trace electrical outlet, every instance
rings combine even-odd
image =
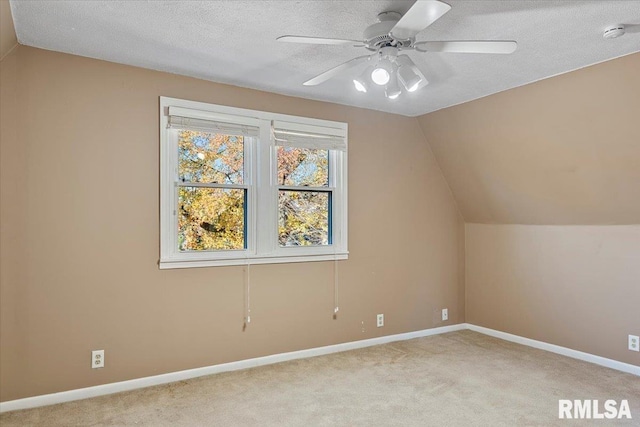
[[[104,350],[94,350],[96,351],[92,351],[92,358],[91,367],[95,369],[96,368],[103,368],[104,366]]]
[[[442,321],[447,321],[448,319],[448,309],[444,308],[446,309],[442,309]]]
[[[640,350],[640,338],[639,336],[629,335],[628,338],[628,348],[629,350],[639,352]]]
[[[378,314],[377,317],[377,327],[381,327],[384,326],[384,314]]]

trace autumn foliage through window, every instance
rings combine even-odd
[[[160,110],[160,268],[185,268],[229,265],[321,261],[347,259],[347,124],[319,119],[302,117],[161,97]]]
[[[279,196],[278,203],[279,211],[278,238],[280,246],[301,246],[324,245],[330,244],[330,225],[331,193],[328,189],[329,183],[329,165],[328,150],[310,149],[278,146],[277,150],[278,166]]]
[[[180,183],[178,201],[179,212],[178,219],[179,236],[178,241],[180,250],[229,250],[245,248],[246,189],[226,187],[233,184],[244,184],[244,150],[243,137],[239,136],[206,133],[187,130],[180,130],[178,143],[179,175]],[[188,186],[194,183],[206,186]],[[205,185],[219,185],[213,188]]]

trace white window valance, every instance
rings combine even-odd
[[[346,151],[347,147],[346,129],[335,128],[274,120],[272,123],[272,133],[275,141],[275,145],[281,146],[342,151]]]
[[[216,113],[179,107],[169,106],[168,128],[175,129],[184,129],[229,135],[245,136],[250,137],[258,137],[259,133],[259,123],[257,119]]]

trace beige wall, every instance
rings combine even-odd
[[[640,365],[640,354],[627,350],[627,334],[640,335],[640,225],[624,226],[539,226],[466,224],[466,264],[467,322],[633,364]]]
[[[27,197],[18,184],[24,177],[24,169],[26,165],[26,154],[24,148],[17,145],[18,129],[16,122],[18,117],[16,105],[18,88],[18,69],[17,50],[13,50],[0,61],[0,385],[7,379],[19,380],[16,371],[20,365],[22,350],[18,345],[20,338],[20,313],[26,312],[21,296],[25,291],[26,270],[7,267],[24,261],[20,259],[27,251],[25,242],[18,227],[21,223],[22,210],[12,208],[13,205],[26,207]]]
[[[637,122],[640,114],[640,53],[631,55],[507,91],[420,117],[420,123],[453,192],[466,222],[475,223],[527,224],[640,224],[640,127]]]
[[[0,0],[0,60],[6,56],[17,44],[17,40],[12,17],[9,0]]]
[[[415,119],[216,84],[184,77],[20,46],[2,61],[1,216],[1,312],[0,397],[3,401],[277,353],[464,322],[464,226],[452,196]],[[340,314],[333,321],[333,263],[280,264],[252,267],[252,322],[243,333],[243,267],[159,270],[159,196],[158,99],[159,95],[349,122],[349,260],[340,263]],[[106,349],[106,368],[90,370],[91,349]],[[439,309],[449,307],[450,321],[439,322]],[[385,327],[374,327],[376,313],[385,313]]]
[[[640,334],[640,286],[640,230],[640,191],[640,54],[634,54],[426,115],[418,119],[450,186],[466,222],[466,319],[471,323],[639,365],[638,354],[627,350],[627,334]],[[608,226],[604,224],[630,224],[626,226]]]

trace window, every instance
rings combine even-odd
[[[342,123],[241,109],[162,97],[160,101],[161,185],[161,268],[176,268],[223,265],[332,260],[347,258],[347,125]]]

